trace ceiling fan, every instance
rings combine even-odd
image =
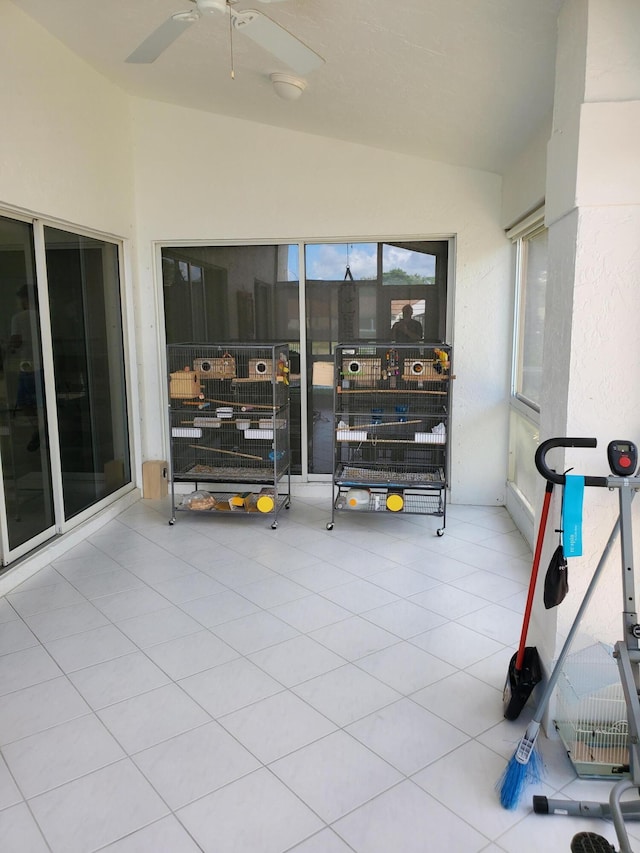
[[[233,8],[240,0],[191,0],[195,8],[173,15],[155,30],[127,57],[126,62],[141,64],[152,63],[187,29],[203,16],[220,15],[230,15],[231,25],[299,74],[307,74],[324,64],[324,59],[312,50],[287,30],[265,15],[255,10],[238,11]],[[280,2],[282,0],[259,0],[263,3]]]

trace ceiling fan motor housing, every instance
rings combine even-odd
[[[226,0],[196,0],[196,4],[199,12],[204,15],[226,14],[228,4],[227,4]]]

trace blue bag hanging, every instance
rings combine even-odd
[[[584,477],[579,476],[565,475],[565,485],[563,495],[561,523],[560,534],[560,541],[551,558],[545,578],[544,591],[544,604],[546,609],[550,609],[560,604],[566,596],[569,589],[567,556],[580,556],[582,552],[582,513],[584,486]],[[571,553],[567,553],[567,541],[569,549]]]
[[[582,556],[582,522],[584,487],[584,476],[566,474],[565,479],[562,510],[563,549],[565,558]]]

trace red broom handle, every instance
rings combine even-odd
[[[540,561],[544,539],[549,508],[554,485],[552,481],[547,480],[545,489],[545,493],[538,532],[532,567],[532,570],[519,646],[515,664],[515,671],[521,671],[523,666],[524,661],[526,641],[531,613],[537,578]]]

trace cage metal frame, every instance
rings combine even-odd
[[[613,651],[602,643],[595,643],[568,655],[560,675],[557,688],[554,724],[577,774],[582,778],[619,778],[629,773],[629,730],[626,704]]]

